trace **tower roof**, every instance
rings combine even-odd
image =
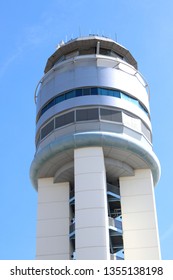
[[[122,57],[130,64],[137,69],[137,63],[133,56],[131,54],[127,49],[111,39],[110,39],[106,37],[102,37],[94,35],[85,37],[81,37],[74,39],[71,40],[66,43],[61,43],[61,44],[57,50],[49,57],[44,71],[46,73],[53,67],[57,60],[58,60],[65,55],[66,55],[75,51],[93,49],[97,47],[97,42],[100,42],[100,49],[111,51]],[[97,54],[95,53],[93,52],[93,54]]]

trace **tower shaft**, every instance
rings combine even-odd
[[[41,80],[35,95],[37,111],[36,120],[36,151],[30,172],[33,185],[38,191],[37,259],[155,259],[160,259],[160,253],[154,192],[154,187],[160,178],[160,165],[152,146],[152,132],[149,103],[149,91],[147,83],[137,68],[137,63],[128,50],[110,39],[96,36],[89,36],[72,40],[60,46],[47,62],[44,76]]]

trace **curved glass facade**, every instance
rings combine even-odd
[[[135,121],[135,120],[140,122],[139,126],[140,128],[139,129],[144,136],[151,142],[152,140],[151,132],[149,128],[145,125],[143,121],[136,117],[128,114],[127,112],[118,110],[113,110],[105,108],[98,107],[86,108],[84,107],[82,108],[68,111],[57,115],[43,125],[39,130],[36,137],[36,146],[38,146],[39,142],[44,139],[44,138],[55,130],[63,127],[70,124],[88,121],[105,121],[111,123],[120,123],[126,125],[126,122],[123,116],[124,116],[128,117],[128,121],[131,120]],[[136,130],[135,126],[131,125],[131,129]]]
[[[147,115],[148,117],[149,115],[149,113],[145,106],[138,100],[123,92],[119,90],[115,90],[106,88],[94,87],[88,87],[84,88],[80,88],[71,90],[61,94],[57,96],[50,100],[47,104],[42,107],[37,116],[37,120],[35,121],[38,121],[41,116],[49,109],[55,105],[69,99],[76,97],[91,95],[99,95],[110,96],[126,100],[134,104],[144,111]]]

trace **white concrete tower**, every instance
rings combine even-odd
[[[110,39],[93,35],[75,39],[60,45],[53,55],[48,59],[45,69],[45,73],[36,90],[35,98],[37,111],[36,120],[36,152],[31,167],[30,173],[33,184],[38,191],[38,211],[36,259],[97,259],[124,259],[128,260],[137,259],[160,259],[160,252],[155,204],[154,187],[160,178],[160,164],[152,148],[152,131],[150,117],[148,85],[137,69],[136,61],[127,49]]]

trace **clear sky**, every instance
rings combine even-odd
[[[151,108],[151,117],[153,128],[153,148],[161,163],[162,171],[161,179],[155,190],[162,258],[173,260],[173,140],[173,26],[173,0],[64,0],[35,0],[26,1],[20,0],[2,0],[0,4],[0,94],[0,170],[1,174],[0,185],[0,259],[35,259],[37,194],[31,184],[29,176],[29,168],[35,152],[34,140],[35,128],[35,115],[34,92],[37,83],[42,76],[47,59],[55,50],[58,43],[62,40],[67,41],[80,35],[84,36],[93,33],[110,37],[129,49],[138,62],[139,69],[149,83],[151,94],[150,102]]]

